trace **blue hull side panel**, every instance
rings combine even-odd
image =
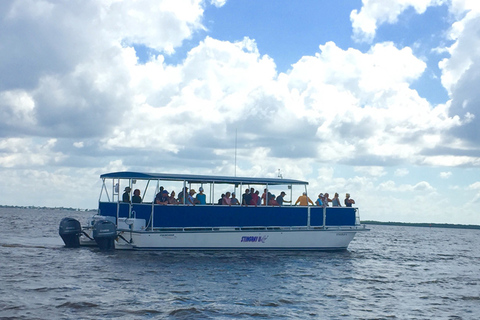
[[[320,207],[292,207],[288,206],[282,207],[263,206],[253,207],[207,205],[203,206],[161,205],[117,203],[99,202],[99,215],[118,217],[121,217],[132,217],[145,220],[150,227],[152,206],[154,211],[153,220],[153,228],[176,228],[235,227],[275,227],[308,226],[308,209],[310,209],[310,226],[324,226],[324,210]],[[355,208],[331,208],[326,208],[325,226],[355,226],[356,218]]]

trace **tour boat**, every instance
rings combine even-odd
[[[128,172],[114,172],[100,175],[102,183],[97,213],[82,228],[78,221],[72,218],[65,218],[60,222],[59,232],[67,247],[95,245],[104,250],[117,249],[146,250],[345,250],[357,232],[369,230],[360,224],[359,209],[352,207],[328,207],[309,205],[305,206],[295,205],[294,201],[299,194],[307,193],[307,181],[277,178],[231,177],[225,176]],[[274,204],[264,201],[255,204],[225,205],[219,204],[218,198],[227,192],[235,193],[237,198],[241,203],[244,190],[253,188],[260,191],[260,200],[262,194],[279,195],[285,191],[285,201],[282,205]],[[160,190],[169,190],[178,193],[184,190],[201,189],[205,191],[206,199],[205,204],[191,203],[186,196],[177,204],[155,204],[155,197]],[[141,195],[141,203],[131,201],[134,190],[139,190]]]

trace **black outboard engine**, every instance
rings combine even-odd
[[[67,218],[62,219],[59,226],[59,234],[64,242],[66,247],[72,248],[76,248],[80,247],[80,243],[79,239],[81,232],[81,226],[79,221],[73,218]]]
[[[106,251],[115,249],[115,246],[114,242],[117,237],[116,227],[114,223],[108,220],[98,220],[93,227],[93,236],[97,244],[102,251]]]

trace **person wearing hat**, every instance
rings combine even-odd
[[[206,195],[203,193],[204,191],[203,187],[201,187],[199,188],[199,192],[196,196],[196,200],[195,202],[201,205],[206,205]]]
[[[308,197],[306,192],[302,192],[304,193],[300,196],[298,198],[295,204],[295,205],[299,204],[301,206],[308,206],[309,203],[313,205],[315,205],[314,204],[310,198]]]
[[[191,189],[189,193],[187,195],[185,200],[185,204],[188,205],[195,205],[195,198],[192,197],[195,195],[196,191],[193,189]]]
[[[324,197],[323,193],[320,193],[318,196],[318,198],[315,203],[318,206],[323,206],[323,197]]]
[[[346,193],[346,197],[344,201],[346,207],[352,207],[352,204],[355,204],[355,201],[354,200],[350,198],[350,194],[348,193]]]
[[[277,195],[276,201],[279,206],[282,206],[284,202],[285,203],[291,203],[291,201],[285,200],[284,197],[286,194],[283,190],[278,197]]]
[[[159,192],[156,197],[155,202],[156,204],[165,205],[169,204],[170,200],[168,191],[166,190],[162,190],[164,191]]]
[[[129,204],[130,200],[130,195],[131,189],[130,187],[126,187],[124,190],[125,192],[123,193],[122,200],[124,202],[128,202]]]

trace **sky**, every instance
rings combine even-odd
[[[480,224],[480,4],[478,0],[356,0],[350,1],[226,0],[2,0],[0,8],[0,205],[96,208],[100,191],[100,173],[127,171],[271,177],[282,177],[309,181],[309,194],[313,199],[320,192],[339,193],[341,198],[348,192],[359,207],[362,220],[472,224]]]

